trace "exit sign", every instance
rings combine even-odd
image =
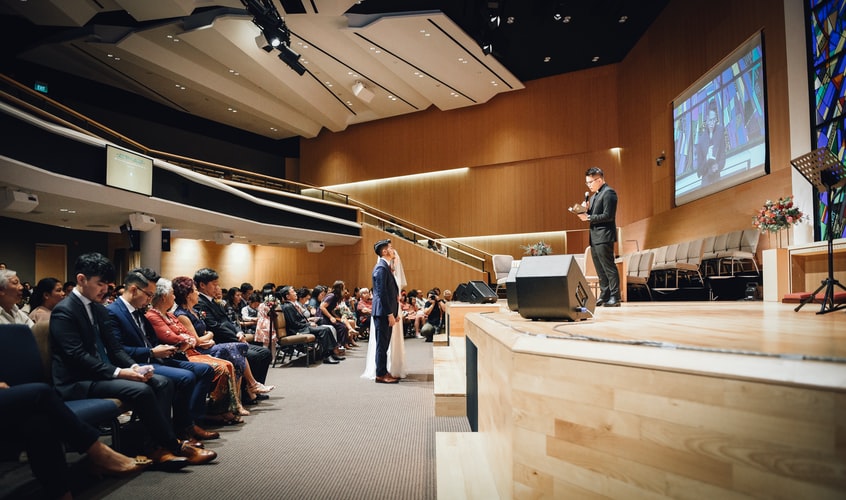
[[[34,89],[39,92],[46,94],[48,93],[48,85],[45,83],[36,81],[34,85]]]

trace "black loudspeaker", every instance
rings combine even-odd
[[[489,285],[482,281],[471,281],[467,284],[468,298],[467,302],[478,304],[481,303],[496,303],[498,298],[495,292],[491,289]]]
[[[161,233],[162,240],[161,247],[161,252],[169,252],[171,249],[171,230],[162,230]]]
[[[506,285],[507,304],[510,311],[519,311],[516,284],[516,276],[520,265],[512,267],[506,279]]]
[[[564,320],[575,321],[591,318],[595,307],[595,299],[573,255],[551,255],[547,256],[529,256],[523,258],[516,274],[516,291],[519,298],[519,314],[528,319]]]
[[[469,302],[469,293],[468,286],[465,282],[457,285],[453,294],[453,300],[461,302]]]

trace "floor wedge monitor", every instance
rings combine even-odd
[[[523,257],[517,272],[515,280],[519,313],[524,318],[536,320],[560,320],[577,321],[591,318],[595,309],[595,299],[576,260],[573,255],[549,255]]]
[[[498,297],[492,288],[483,281],[471,281],[467,283],[467,302],[478,304],[481,303],[493,303],[497,302]]]

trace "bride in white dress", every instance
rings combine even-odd
[[[403,323],[401,317],[393,326],[388,352],[387,367],[389,373],[397,378],[405,378],[407,374],[405,359]],[[374,323],[372,317],[371,319],[365,370],[361,377],[367,379],[374,380],[376,376],[376,339]],[[406,279],[398,252],[395,250],[391,266],[394,277],[400,291],[407,285]]]

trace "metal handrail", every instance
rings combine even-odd
[[[26,86],[0,72],[0,80],[12,93],[0,90],[0,97],[15,105],[54,123],[94,137],[134,149],[140,153],[157,158],[201,174],[226,181],[243,184],[336,202],[356,207],[363,214],[382,222],[373,225],[384,227],[388,224],[398,227],[405,233],[411,234],[415,240],[435,241],[444,249],[447,256],[483,271],[492,257],[489,253],[466,244],[449,239],[438,233],[353,199],[346,194],[224,165],[175,154],[150,148]]]

